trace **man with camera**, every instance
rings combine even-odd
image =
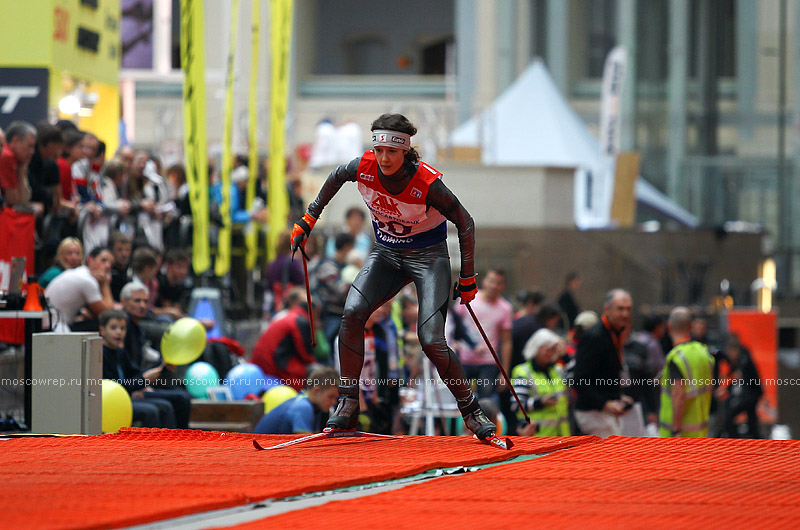
[[[622,416],[628,413],[633,406],[633,398],[623,394],[622,384],[628,377],[624,361],[623,346],[631,329],[632,301],[631,295],[623,289],[613,289],[606,296],[601,321],[587,331],[578,344],[575,359],[575,374],[574,383],[577,394],[575,409],[575,419],[582,433],[605,437],[622,434],[623,426]]]

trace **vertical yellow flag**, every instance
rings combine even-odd
[[[230,191],[231,184],[232,148],[233,95],[234,81],[234,62],[236,51],[238,20],[238,0],[231,0],[231,20],[229,46],[227,61],[225,109],[222,148],[221,179],[221,194],[222,200],[219,210],[223,225],[219,232],[217,248],[217,256],[215,264],[215,273],[218,277],[229,273],[231,261],[231,243],[232,221],[231,215],[232,209]]]
[[[251,57],[248,111],[249,117],[249,127],[248,134],[249,142],[248,165],[249,173],[246,194],[246,207],[249,211],[255,198],[256,183],[259,171],[258,164],[257,121],[257,103],[258,69],[260,30],[260,13],[259,6],[260,0],[252,0],[251,45]],[[260,230],[259,222],[252,221],[245,234],[245,265],[247,270],[252,270],[256,263]]]
[[[206,113],[205,62],[203,0],[181,0],[181,62],[184,73],[183,95],[184,107],[184,147],[186,166],[186,175],[193,221],[193,268],[198,275],[210,268],[209,219],[208,169],[206,129]]]
[[[276,252],[276,244],[279,234],[287,228],[289,207],[285,173],[286,166],[285,155],[285,121],[288,99],[288,86],[292,29],[293,0],[271,0],[271,52],[272,58],[269,166],[268,201],[270,216],[267,250],[268,260],[274,259]]]

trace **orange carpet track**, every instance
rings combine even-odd
[[[462,475],[445,477],[370,496],[303,509],[232,527],[238,530],[262,528],[374,528],[377,521],[390,521],[391,528],[408,529],[522,528],[579,529],[614,528],[659,529],[800,528],[800,441],[629,438],[613,437],[606,440],[530,460],[502,465]]]
[[[57,438],[31,437],[0,440],[0,510],[3,529],[74,529],[111,528],[151,522],[269,499],[413,475],[434,468],[491,463],[524,454],[540,454],[597,441],[597,437],[586,437],[557,439],[516,438],[517,445],[509,452],[479,443],[470,437],[431,437],[411,436],[396,440],[373,440],[365,438],[324,440],[273,451],[256,451],[251,444],[252,435],[213,432],[143,429],[126,429],[115,435]],[[296,437],[255,435],[262,445],[273,445]]]

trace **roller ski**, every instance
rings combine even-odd
[[[492,423],[481,409],[475,411],[463,417],[466,426],[470,431],[474,433],[475,438],[482,442],[504,450],[510,450],[514,444],[508,437],[504,440],[497,436],[497,427]]]
[[[492,433],[486,438],[480,441],[493,446],[503,450],[509,450],[515,445],[507,436],[504,440],[498,437],[496,433]]]
[[[269,447],[263,447],[256,440],[252,440],[254,447],[259,450],[276,449],[322,439],[356,437],[362,437],[382,439],[398,439],[402,436],[385,435],[355,430],[358,423],[359,407],[359,399],[348,394],[344,394],[339,397],[336,408],[322,432],[300,438]]]
[[[365,432],[354,430],[340,430],[327,427],[321,432],[292,440],[277,445],[266,447],[262,446],[257,440],[253,439],[253,445],[256,450],[270,450],[283,448],[291,446],[323,439],[338,438],[361,437],[383,439],[398,439],[402,436],[385,435],[374,433]]]

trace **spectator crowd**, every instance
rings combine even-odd
[[[756,367],[746,345],[735,335],[712,337],[706,319],[681,307],[635,319],[634,302],[627,291],[613,288],[597,311],[580,310],[581,274],[569,272],[562,291],[550,299],[541,289],[527,289],[511,300],[506,298],[506,272],[494,267],[480,273],[480,290],[471,305],[510,380],[505,379],[465,306],[455,305],[448,309],[447,336],[477,394],[511,435],[565,436],[574,434],[760,437],[757,408],[762,392]],[[49,306],[55,311],[53,330],[99,331],[104,341],[104,377],[122,381],[134,400],[134,420],[142,426],[188,427],[191,399],[180,382],[179,368],[162,363],[157,340],[168,324],[187,315],[192,290],[199,280],[191,269],[190,209],[184,168],[179,164],[164,168],[156,155],[124,145],[109,157],[102,139],[63,120],[56,124],[13,122],[0,136],[0,186],[3,207],[32,214],[36,220],[36,272]],[[306,247],[312,308],[306,302],[305,277],[300,260],[291,259],[288,228],[279,242],[278,255],[260,271],[264,296],[261,333],[252,349],[240,356],[301,393],[265,417],[258,427],[264,432],[307,432],[320,429],[335,398],[338,333],[347,294],[373,245],[364,209],[350,208],[339,230],[311,234]],[[373,312],[365,327],[364,365],[360,382],[360,429],[383,433],[402,433],[411,430],[413,412],[425,398],[424,385],[437,383],[435,369],[427,365],[417,337],[417,293],[406,286],[395,299]],[[267,222],[265,174],[259,176],[259,200],[248,210],[244,205],[247,159],[237,156],[231,182],[231,218],[235,223]],[[303,210],[297,178],[288,183],[294,210]],[[458,430],[442,414],[435,423],[438,433]],[[210,178],[210,195],[217,204],[222,196],[221,185]],[[747,381],[746,385],[725,385],[733,379]]]

